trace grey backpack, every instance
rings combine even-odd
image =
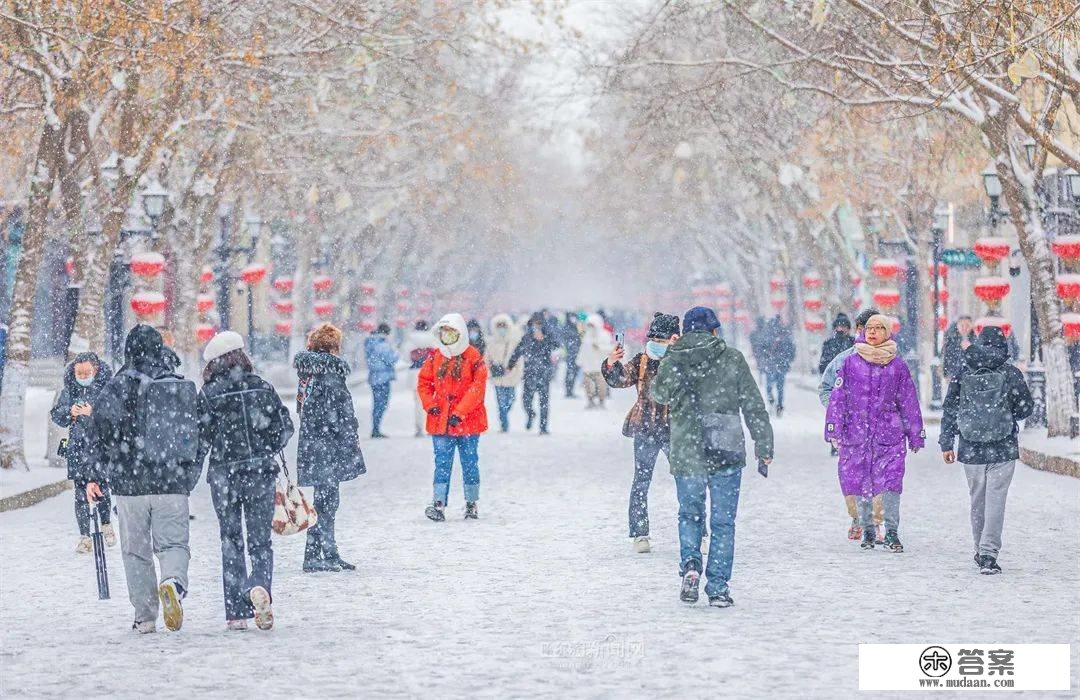
[[[136,445],[141,459],[146,462],[157,464],[193,462],[197,460],[199,443],[198,404],[198,391],[194,383],[179,376],[171,374],[155,378],[136,372],[131,372],[140,382],[137,401],[136,431]]]
[[[1011,436],[1014,428],[1014,419],[1008,402],[1006,376],[1004,372],[980,368],[963,376],[960,380],[960,404],[958,412],[958,426],[961,437],[970,442],[987,443],[1003,440]]]

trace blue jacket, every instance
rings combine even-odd
[[[846,358],[855,353],[855,348],[852,346],[838,353],[830,362],[821,374],[818,390],[819,400],[823,406],[828,407],[830,395],[833,389],[840,369],[843,365]]]
[[[398,360],[398,356],[391,346],[386,336],[380,335],[371,335],[364,342],[365,359],[368,369],[368,383],[372,386],[385,385],[396,379],[395,366]]]

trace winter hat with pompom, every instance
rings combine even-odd
[[[677,316],[656,312],[651,322],[647,336],[650,339],[666,340],[679,333],[680,327],[680,321]]]
[[[208,342],[203,351],[203,360],[208,363],[217,358],[231,351],[245,348],[244,339],[239,333],[230,330],[226,330],[218,333]]]

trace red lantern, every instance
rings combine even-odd
[[[824,303],[823,299],[816,297],[804,299],[803,304],[804,308],[811,311],[817,311],[823,308]]]
[[[737,310],[734,314],[734,320],[737,322],[744,323],[750,320],[749,314],[744,310]]]
[[[203,284],[208,284],[213,281],[215,276],[213,270],[209,267],[203,267],[200,274],[200,282]]]
[[[937,320],[938,329],[941,331],[947,330],[948,324],[948,319],[944,316],[939,316]]]
[[[984,277],[976,280],[974,287],[974,294],[985,302],[989,304],[995,303],[1001,300],[1009,293],[1011,286],[1008,280],[1002,277]]]
[[[375,321],[371,319],[362,319],[358,325],[361,331],[369,333],[373,332],[377,326]]]
[[[775,292],[776,291],[780,291],[784,289],[786,285],[784,279],[777,277],[772,277],[769,282],[770,290]]]
[[[312,286],[314,290],[321,292],[329,291],[333,286],[333,279],[327,275],[316,275],[312,281]]]
[[[1010,245],[1005,239],[998,237],[983,237],[976,240],[973,246],[974,253],[988,266],[993,266],[1009,255],[1010,249]]]
[[[152,252],[134,253],[130,260],[129,265],[132,273],[141,277],[149,279],[154,278],[164,270],[165,262],[163,255]]]
[[[862,281],[862,277],[857,274],[852,274],[850,279],[851,283],[854,287],[858,287]]]
[[[778,311],[782,310],[786,304],[785,298],[775,297],[770,299],[770,304],[772,308]]]
[[[1063,313],[1061,316],[1063,332],[1067,340],[1072,341],[1080,340],[1080,313]]]
[[[377,308],[375,304],[369,301],[359,304],[359,309],[362,314],[370,315],[375,313]]]
[[[898,276],[901,271],[901,266],[896,260],[887,258],[881,258],[874,261],[871,267],[872,273],[879,278],[884,279],[889,279]]]
[[[207,343],[216,333],[216,328],[210,324],[197,324],[195,331],[196,338],[199,343]]]
[[[994,316],[978,318],[974,323],[974,327],[977,334],[982,332],[985,327],[994,326],[1001,328],[1002,332],[1008,337],[1011,333],[1011,323],[1007,320],[1001,317]]]
[[[945,263],[939,261],[938,266],[938,276],[943,278],[947,277],[949,268]],[[928,274],[932,276],[934,267],[933,263],[929,263],[927,267]]]
[[[730,309],[733,305],[733,301],[729,298],[725,298],[721,297],[716,300],[715,304],[718,309]]]
[[[408,287],[402,286],[396,290],[397,298],[405,299],[410,296],[410,291]]]
[[[251,263],[242,269],[240,273],[240,277],[247,285],[254,285],[260,282],[267,274],[267,269],[265,265],[261,263]]]
[[[1072,261],[1080,260],[1080,234],[1058,235],[1051,244],[1051,248],[1055,254],[1064,259]]]
[[[73,278],[75,274],[76,269],[74,257],[68,257],[65,261],[65,271],[68,278]]]
[[[894,288],[882,288],[873,292],[872,298],[875,305],[882,309],[891,309],[899,304],[901,297],[900,292]]]
[[[894,335],[900,332],[901,326],[900,319],[894,316],[890,316],[886,318],[888,318],[890,322],[890,333]]]
[[[206,313],[215,307],[215,299],[213,295],[209,294],[199,294],[197,297],[196,304],[197,310],[201,313]]]
[[[292,330],[292,323],[289,321],[277,321],[274,326],[276,334],[283,335],[290,335]]]
[[[272,284],[275,289],[283,294],[288,294],[294,289],[294,279],[291,277],[279,277],[274,279]]]
[[[723,323],[730,323],[732,319],[732,313],[730,309],[721,309],[717,315],[719,320]]]
[[[726,283],[720,283],[715,286],[714,293],[717,296],[722,297],[726,297],[732,295],[732,289],[730,285]]]
[[[361,293],[365,295],[371,296],[376,293],[376,285],[372,282],[366,281],[361,283]]]
[[[400,329],[404,329],[408,326],[408,322],[406,318],[402,317],[397,317],[395,320],[395,326]]]
[[[335,308],[334,302],[329,300],[321,300],[314,303],[313,309],[316,314],[320,316],[326,316],[332,314]]]
[[[409,302],[406,300],[399,300],[396,304],[396,308],[400,311],[407,311],[410,306]]]
[[[803,277],[803,286],[808,289],[818,288],[822,286],[823,281],[820,275],[816,272],[808,272]]]
[[[282,299],[280,300],[275,300],[272,304],[273,309],[280,314],[285,315],[289,315],[293,313],[294,309],[294,301],[287,299]]]
[[[809,331],[813,332],[822,331],[827,327],[824,319],[818,316],[808,316],[804,322],[804,328]]]
[[[1062,299],[1071,301],[1080,298],[1080,274],[1067,273],[1057,275],[1056,284],[1058,296]]]
[[[159,292],[137,292],[132,296],[130,305],[134,313],[141,318],[147,318],[162,312],[166,307],[166,301],[164,295]]]
[[[939,288],[938,293],[938,301],[941,303],[946,303],[949,297],[949,293],[948,289],[944,288]]]
[[[427,299],[431,299],[434,295],[433,291],[429,289],[421,289],[419,293],[420,297]]]
[[[863,303],[862,298],[857,297],[852,300],[852,306],[856,311],[860,309]]]

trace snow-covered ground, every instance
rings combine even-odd
[[[47,484],[65,479],[67,474],[65,469],[49,466],[46,457],[48,414],[57,393],[53,389],[31,386],[27,391],[24,427],[26,438],[26,452],[28,469],[0,469],[0,497],[11,496]]]
[[[630,442],[618,433],[633,390],[619,392],[607,411],[585,412],[582,403],[554,400],[552,437],[523,434],[520,407],[515,407],[515,432],[485,436],[481,443],[481,521],[463,522],[459,472],[455,469],[448,523],[433,524],[421,514],[430,496],[430,442],[412,438],[410,397],[396,393],[386,428],[395,438],[365,445],[370,473],[344,487],[337,533],[343,555],[360,566],[355,573],[302,575],[302,537],[275,538],[275,631],[225,632],[217,525],[205,485],[193,497],[191,588],[182,632],[134,636],[118,548],[108,552],[113,599],[97,601],[92,557],[74,555],[75,533],[70,493],[0,517],[0,696],[194,697],[276,695],[327,696],[630,697],[721,695],[728,697],[850,697],[857,692],[857,643],[1073,643],[1072,672],[1076,688],[1080,600],[1075,532],[1080,513],[1080,481],[1019,466],[1010,494],[1001,577],[980,576],[972,564],[966,488],[960,467],[944,465],[934,446],[910,459],[900,531],[907,553],[864,552],[844,538],[847,524],[833,463],[820,437],[821,409],[811,392],[792,388],[787,415],[776,424],[778,451],[768,481],[747,469],[739,512],[732,609],[689,607],[678,601],[676,506],[673,484],[662,458],[651,493],[653,553],[634,555],[626,535],[626,502],[632,472]],[[357,399],[365,416],[369,400]]]

